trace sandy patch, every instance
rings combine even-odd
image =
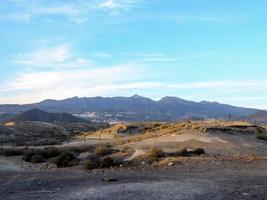
[[[197,141],[207,143],[212,143],[217,142],[222,143],[226,143],[228,142],[215,136],[211,136],[203,133],[197,132],[193,132],[195,133],[187,133],[178,135],[164,136],[156,138],[149,139],[142,141],[145,143],[163,143],[180,142],[185,142],[194,140]]]
[[[132,154],[133,155],[125,159],[125,161],[130,161],[137,157],[145,154],[145,152],[144,151],[140,149],[136,149],[134,153]]]

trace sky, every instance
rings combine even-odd
[[[267,109],[267,36],[267,0],[225,0],[221,1],[207,0],[52,0],[1,0],[0,9],[0,104],[37,102],[46,99],[62,99],[77,96],[81,97],[104,96],[130,96],[137,94],[157,100],[164,96],[174,96],[195,101],[215,101],[240,106]]]

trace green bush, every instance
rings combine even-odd
[[[77,159],[73,152],[64,152],[60,154],[55,160],[55,164],[56,164],[58,168],[66,167],[70,167],[76,165],[77,163]]]
[[[31,156],[30,162],[33,163],[41,163],[45,161],[45,160],[43,156],[39,154],[34,154],[36,155]]]

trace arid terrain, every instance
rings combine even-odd
[[[23,200],[34,199],[63,199],[72,200],[76,199],[93,200],[118,199],[122,200],[135,199],[159,199],[170,200],[174,199],[201,200],[246,200],[250,199],[263,200],[267,198],[267,160],[252,160],[248,159],[232,160],[220,160],[216,159],[208,160],[189,160],[181,162],[180,164],[172,167],[161,168],[149,167],[144,168],[140,167],[132,169],[112,169],[89,171],[81,171],[73,169],[56,169],[50,170],[28,169],[22,169],[14,167],[13,163],[5,162],[1,158],[1,164],[0,173],[1,177],[0,182],[0,193],[2,199],[11,200],[19,199]],[[114,179],[114,182],[107,182],[102,180],[106,178]],[[3,169],[5,165],[9,169]]]
[[[164,122],[126,123],[117,124],[110,127],[84,132],[78,132],[61,144],[51,146],[3,146],[1,150],[0,165],[1,187],[0,192],[2,199],[110,199],[213,199],[267,199],[267,134],[265,126],[255,126],[247,122],[231,122],[211,120],[212,121],[185,121],[169,123]]]

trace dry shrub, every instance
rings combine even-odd
[[[1,149],[0,151],[0,155],[7,156],[19,156],[23,155],[23,153],[24,151],[20,149]]]
[[[55,160],[55,164],[56,164],[58,168],[66,167],[70,167],[78,164],[77,159],[74,153],[72,152],[64,152],[60,154]]]
[[[95,154],[100,156],[104,156],[112,154],[114,152],[112,148],[109,146],[98,146],[95,150]]]
[[[262,134],[257,134],[256,137],[257,139],[267,141],[267,136]]]
[[[31,156],[30,161],[32,163],[41,163],[45,161],[44,157],[42,155],[38,154]]]
[[[154,162],[159,160],[160,158],[164,157],[165,154],[161,149],[157,147],[154,147],[152,148],[145,154],[144,159],[145,161],[150,162]]]
[[[113,158],[109,157],[106,157],[102,158],[98,155],[92,154],[94,155],[91,155],[87,157],[85,162],[84,163],[84,167],[86,170],[90,170],[98,168],[108,168],[116,165],[116,164]]]
[[[194,150],[193,153],[193,154],[198,155],[200,155],[205,154],[205,150],[202,148],[198,148]]]
[[[115,165],[115,163],[113,159],[114,158],[108,157],[106,157],[102,159],[101,167],[103,168],[107,168],[111,167]]]

